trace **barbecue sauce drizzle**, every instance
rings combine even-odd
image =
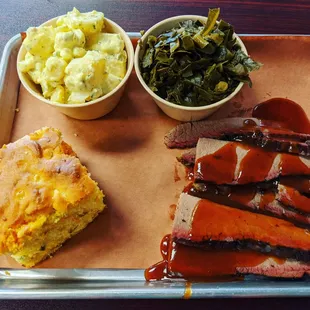
[[[203,180],[204,182],[208,177],[207,181],[216,183],[217,184],[227,184],[232,183],[235,177],[235,168],[237,164],[237,160],[236,143],[228,143],[212,154],[204,156],[196,160],[194,169],[194,173],[195,179]]]
[[[203,250],[179,244],[172,240],[171,235],[166,235],[162,240],[160,248],[163,260],[145,270],[145,277],[147,281],[156,280],[161,280],[167,278],[202,278],[205,280],[211,280],[210,276],[217,277],[229,274],[235,274],[237,266],[252,267],[257,266],[265,261],[269,257],[263,254],[250,251],[237,252],[235,251],[213,251]],[[306,114],[300,106],[291,100],[280,98],[274,98],[258,104],[253,110],[252,116],[260,119],[277,121],[285,124],[288,129],[298,132],[306,133],[310,134],[310,123]],[[195,165],[198,177],[202,178],[207,173],[209,179],[213,182],[219,184],[232,182],[235,177],[235,166],[237,162],[236,149],[228,144],[215,153],[197,161]],[[252,181],[250,170],[255,171],[254,175],[262,176],[269,172],[272,165],[277,154],[273,155],[269,152],[252,148],[240,163],[240,172],[236,179],[241,183],[246,183]],[[298,156],[293,156],[282,154],[281,160],[282,170],[282,174],[290,174],[292,167],[299,172],[304,173],[310,171],[305,164],[300,160]],[[244,204],[255,196],[255,192],[249,192],[244,198],[238,193],[232,193],[231,199],[238,200]],[[286,184],[290,185],[298,183],[298,177],[287,177]],[[244,122],[244,128],[256,127],[256,123],[249,119]],[[270,193],[263,198],[266,204],[274,199],[274,194]],[[303,189],[309,191],[309,179],[303,182]],[[192,183],[191,183],[183,190],[189,194]],[[284,263],[284,259],[272,258],[279,264]],[[228,158],[231,164],[225,166],[225,162]],[[224,174],[221,172],[225,170]]]
[[[195,164],[194,171],[195,179],[208,182],[212,182],[218,184],[244,184],[260,182],[266,179],[272,179],[269,175],[276,157],[280,156],[278,167],[281,175],[310,175],[310,170],[305,163],[303,163],[299,156],[284,153],[280,154],[275,152],[267,151],[262,148],[256,147],[251,147],[235,142],[227,142],[227,144],[215,152],[197,159]],[[236,176],[237,156],[238,147],[247,153],[242,159]]]

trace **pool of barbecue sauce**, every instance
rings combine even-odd
[[[229,250],[215,251],[204,250],[175,243],[171,238],[171,235],[167,235],[162,239],[161,246],[162,261],[146,269],[145,273],[145,277],[147,281],[158,280],[172,277],[176,274],[180,277],[195,281],[199,279],[203,281],[222,280],[224,275],[235,275],[237,266],[252,267],[257,266],[264,262],[268,257],[264,254],[257,252],[249,251],[237,252]],[[285,123],[288,128],[297,132],[310,133],[310,123],[306,114],[300,106],[291,100],[279,98],[274,98],[260,104],[255,107],[251,116],[258,118],[272,120]],[[229,143],[211,155],[208,155],[197,161],[195,166],[196,176],[203,180],[206,173],[210,176],[208,180],[218,184],[231,183],[235,178],[235,167],[237,163],[236,148],[238,144],[231,144]],[[240,164],[240,171],[236,181],[241,184],[253,181],[253,176],[267,176],[271,168],[276,155],[258,148],[250,148]],[[292,167],[299,172],[303,173],[308,169],[299,158],[300,157],[287,154],[281,154],[282,174],[290,174]],[[255,192],[249,192],[243,196],[238,193],[232,193],[231,199],[239,200],[242,203],[247,202],[254,197]],[[257,125],[253,120],[249,119],[244,122],[244,127],[253,127]],[[274,194],[270,193],[264,197],[266,203],[271,202],[274,198]],[[279,264],[284,263],[283,259],[272,257]],[[297,183],[294,179],[289,179],[288,184]],[[190,183],[183,191],[188,192],[191,187]],[[194,180],[190,169],[190,180]],[[304,185],[309,188],[309,183]]]
[[[255,106],[252,113],[253,117],[266,120],[278,121],[286,124],[288,128],[292,130],[297,132],[306,133],[310,134],[310,123],[309,119],[307,115],[300,105],[291,100],[283,98],[272,98]]]

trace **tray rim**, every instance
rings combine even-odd
[[[103,298],[183,298],[186,290],[186,281],[182,280],[151,282],[146,282],[144,278],[144,270],[140,269],[14,269],[0,268],[0,299],[70,299]],[[288,280],[277,281],[261,277],[249,276],[244,281],[201,283],[191,283],[191,298],[220,298],[243,297],[310,297],[310,279]],[[19,33],[10,39],[5,45],[0,62],[0,94],[2,93],[12,51],[17,48],[21,41]],[[239,36],[262,37],[309,37],[310,35],[296,34],[239,34]],[[140,32],[127,32],[132,39],[141,37]],[[14,81],[18,92],[19,81]]]

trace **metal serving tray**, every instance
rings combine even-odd
[[[192,298],[247,297],[291,297],[310,296],[310,279],[288,280],[271,280],[263,277],[247,276],[244,281],[197,283],[188,284],[184,280],[151,282],[146,282],[144,278],[144,270],[117,269],[5,269],[0,269],[0,299],[71,299],[104,298],[184,298],[185,293]],[[17,53],[21,43],[20,35],[16,35],[9,40],[5,47],[0,64],[0,122],[4,123],[6,129],[0,132],[0,145],[9,142],[19,90],[19,82],[16,70],[16,61]],[[139,37],[140,33],[128,33],[131,38]]]

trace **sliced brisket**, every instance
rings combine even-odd
[[[196,161],[194,171],[195,180],[199,181],[212,182],[219,184],[243,184],[260,182],[274,179],[280,176],[310,176],[310,159],[300,156],[266,151],[260,148],[247,146],[237,142],[230,142],[211,139],[201,138],[198,142],[196,150]]]
[[[288,258],[306,262],[310,262],[310,238],[309,233],[306,229],[299,228],[288,222],[280,219],[233,208],[218,204],[205,199],[202,199],[182,193],[179,200],[175,216],[172,233],[172,238],[179,243],[196,247],[205,248],[211,248],[217,250],[252,250],[284,258]]]
[[[310,273],[310,264],[289,259],[280,259],[268,254],[264,254],[252,251],[224,250],[215,251],[211,248],[206,248],[202,249],[188,246],[173,241],[169,243],[167,259],[167,265],[168,277],[184,277],[189,279],[194,278],[202,278],[246,274],[254,274],[272,277],[291,278],[299,278],[306,274]]]
[[[291,222],[298,226],[309,228],[310,226],[310,215],[309,211],[310,205],[310,199],[302,195],[293,189],[282,185],[270,185],[269,189],[264,183],[255,185],[235,186],[217,186],[213,184],[199,183],[193,183],[191,188],[187,188],[187,193],[196,197],[210,200],[222,204],[240,209],[251,210],[251,211],[277,217]]]
[[[231,141],[237,141],[266,148],[274,151],[299,154],[305,156],[310,156],[310,135],[306,134],[298,133],[285,129],[280,129],[281,125],[270,121],[265,121],[253,118],[249,119],[243,118],[227,118],[222,120],[210,121],[203,121],[181,124],[177,126],[165,135],[164,141],[168,148],[188,148],[193,147],[196,145],[199,138],[210,138]]]
[[[191,149],[187,149],[180,154],[181,155],[177,157],[177,160],[183,164],[183,165],[191,167],[194,166],[196,157],[196,148],[189,148]],[[310,181],[308,180],[302,180],[307,183],[303,183],[303,184],[306,188],[306,190],[300,190],[306,193],[310,193]],[[295,183],[297,187],[301,180],[290,180],[289,178],[288,182],[295,182]],[[291,187],[295,187],[295,184],[294,186]]]

